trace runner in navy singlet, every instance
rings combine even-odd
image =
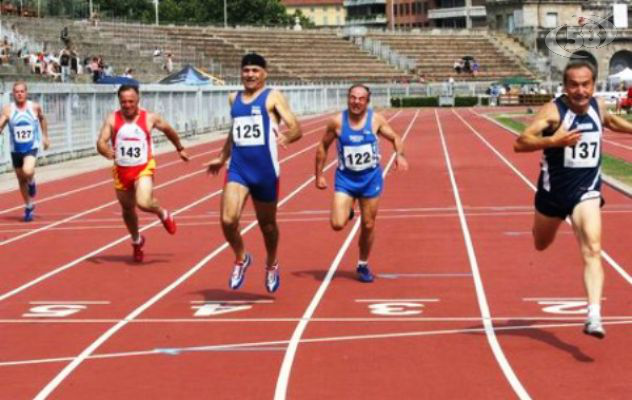
[[[518,152],[544,151],[535,199],[535,214],[533,228],[534,245],[536,249],[542,251],[550,246],[562,221],[569,216],[579,243],[584,266],[583,276],[588,300],[588,314],[584,329],[584,333],[600,338],[606,337],[601,320],[601,302],[604,278],[601,260],[601,219],[600,208],[603,203],[601,192],[601,147],[603,126],[618,132],[632,133],[632,124],[621,118],[608,112],[602,100],[593,97],[596,75],[595,67],[591,63],[581,60],[571,60],[564,70],[564,95],[544,106],[517,140],[513,148]]]

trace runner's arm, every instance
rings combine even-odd
[[[48,128],[47,121],[43,112],[42,108],[38,103],[37,108],[37,112],[40,125],[42,131],[44,148],[48,149],[50,145],[50,139],[48,133]]]
[[[104,122],[101,129],[97,143],[97,152],[106,158],[113,160],[115,156],[114,152],[110,145],[110,141],[112,134],[113,121],[113,117],[111,114]]]
[[[287,132],[283,134],[287,140],[280,143],[283,145],[292,143],[298,141],[302,136],[300,125],[296,117],[290,108],[283,94],[276,90],[272,90],[271,95],[274,108],[288,128]]]
[[[608,111],[603,100],[599,98],[598,102],[599,106],[601,112],[604,117],[603,125],[608,128],[614,131],[622,133],[627,133],[632,134],[632,123],[621,117],[613,114]]]
[[[9,113],[7,107],[9,106],[4,106],[2,110],[2,112],[0,116],[0,136],[9,120]]]
[[[315,183],[317,188],[324,189],[328,186],[323,174],[324,167],[327,159],[327,155],[329,147],[337,137],[337,133],[339,125],[336,117],[329,120],[326,127],[326,130],[322,138],[317,147],[315,162]]]
[[[562,147],[574,145],[579,140],[580,134],[576,131],[567,132],[561,125],[552,136],[545,137],[541,135],[548,128],[560,125],[560,120],[556,105],[552,102],[546,104],[538,113],[535,118],[525,129],[517,139],[514,145],[514,152],[530,152],[553,147]]]
[[[386,119],[380,114],[377,113],[375,114],[376,124],[378,128],[377,132],[392,143],[394,150],[396,154],[396,158],[395,162],[398,169],[407,170],[408,168],[408,164],[404,154],[404,146],[403,142],[401,138],[392,128]]]
[[[173,144],[182,160],[187,161],[189,160],[189,157],[185,150],[183,145],[182,145],[178,134],[172,126],[158,114],[152,113],[154,121],[154,127],[164,133],[168,140]]]

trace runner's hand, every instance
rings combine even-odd
[[[180,157],[183,161],[188,162],[190,159],[190,157],[187,152],[183,149],[179,151],[178,152],[178,153]]]
[[[106,151],[105,152],[104,156],[106,159],[113,160],[115,159],[115,154],[114,150],[108,147]]]
[[[409,167],[406,158],[402,155],[397,155],[395,159],[395,164],[396,170],[401,171],[407,171]]]
[[[48,137],[44,137],[43,140],[44,150],[47,150],[50,146],[50,139]]]
[[[277,136],[277,144],[281,147],[285,149],[286,149],[288,144],[289,144],[289,140],[287,136],[285,134],[279,133]]]
[[[552,143],[554,147],[562,147],[573,146],[580,140],[581,136],[581,132],[577,129],[571,131],[567,131],[561,126],[550,138]]]
[[[317,188],[323,190],[327,188],[328,186],[326,179],[322,174],[315,179],[315,184]]]
[[[207,172],[208,174],[217,175],[226,162],[219,157],[214,159],[209,162],[204,164],[205,167],[207,167]]]

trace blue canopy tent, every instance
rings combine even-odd
[[[95,82],[98,84],[105,84],[126,85],[139,86],[139,82],[134,79],[121,76],[106,76],[104,75]]]
[[[224,84],[222,81],[209,74],[206,73],[190,65],[186,65],[182,70],[173,73],[158,82],[161,84],[183,84],[199,86],[203,85],[207,85],[215,83],[220,84]]]

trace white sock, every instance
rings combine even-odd
[[[168,215],[168,211],[165,209],[163,209],[161,215],[161,220],[163,220],[167,219]]]
[[[137,240],[136,238],[135,240],[133,236],[132,237],[132,242],[135,244],[140,244],[142,242],[142,238],[139,234]]]
[[[600,308],[601,308],[599,304],[589,304],[588,307],[588,317],[591,318],[600,318]]]
[[[359,260],[358,263],[358,267],[366,266],[368,265],[368,261],[363,260]]]
[[[26,204],[25,207],[29,209],[32,209],[33,208],[33,204],[32,201],[29,200]]]

